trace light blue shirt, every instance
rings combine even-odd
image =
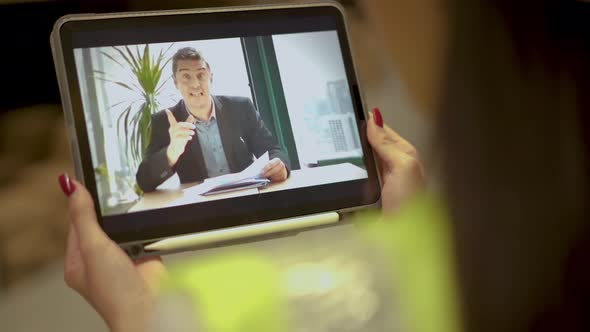
[[[196,132],[200,145],[207,171],[208,177],[213,177],[230,173],[230,169],[228,163],[223,146],[217,121],[214,103],[212,101],[212,109],[211,116],[207,122],[198,120],[194,123],[196,127]]]

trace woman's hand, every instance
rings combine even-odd
[[[403,202],[412,197],[415,193],[424,189],[424,177],[421,163],[416,149],[408,142],[394,131],[388,125],[383,125],[382,116],[377,107],[370,115],[367,127],[367,136],[370,143],[377,155],[383,183],[382,193],[381,197],[383,212],[395,212]]]
[[[160,279],[165,275],[166,271],[159,257],[146,259],[138,262],[132,261],[119,246],[106,235],[98,224],[91,195],[81,184],[69,179],[66,174],[59,177],[61,188],[69,198],[69,220],[70,224],[64,271],[65,282],[87,300],[102,317],[110,327],[111,331],[145,331],[155,302]]]
[[[176,119],[170,110],[166,108],[165,112],[167,116],[169,124],[169,131],[170,143],[166,150],[167,159],[170,167],[173,167],[178,161],[180,157],[185,151],[188,142],[192,139],[195,134],[195,127],[194,123],[195,119],[192,115],[189,115],[186,121],[177,122]]]

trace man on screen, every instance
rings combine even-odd
[[[253,157],[258,158],[268,150],[270,161],[263,169],[263,176],[274,182],[285,181],[290,173],[284,153],[264,124],[250,99],[244,97],[226,96],[211,96],[210,91],[212,73],[209,64],[199,52],[193,48],[187,47],[178,50],[172,58],[172,66],[174,83],[182,96],[182,100],[172,107],[152,115],[152,131],[147,153],[137,171],[137,182],[141,189],[147,192],[155,190],[159,185],[175,173],[178,173],[181,183],[200,181],[206,178],[242,171],[253,162]]]

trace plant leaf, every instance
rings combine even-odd
[[[140,151],[142,158],[145,156],[151,137],[151,119],[152,109],[154,105],[147,103],[142,111],[142,115],[139,121],[139,130],[141,133],[141,140]]]
[[[173,47],[174,44],[175,46],[175,43],[171,43],[169,47],[168,47],[164,53],[165,54],[167,54],[169,50]]]
[[[129,137],[128,135],[130,123],[129,122],[129,117],[132,112],[131,111],[131,107],[130,105],[127,111],[126,109],[126,114],[124,118],[124,136],[125,138]]]
[[[99,175],[104,176],[108,176],[108,169],[105,163],[101,163],[100,165],[95,168],[95,172]]]
[[[104,81],[114,83],[138,94],[142,97],[131,101],[125,100],[112,104],[110,108],[114,113],[116,108],[123,105],[123,109],[117,118],[117,134],[120,144],[125,147],[124,154],[131,171],[134,172],[145,155],[150,142],[152,129],[151,124],[151,115],[159,110],[160,102],[160,94],[173,77],[171,76],[162,81],[163,70],[172,60],[168,53],[175,43],[171,43],[165,51],[161,50],[154,55],[149,51],[153,48],[148,44],[141,50],[141,45],[118,47],[113,46],[114,50],[121,55],[125,62],[119,61],[106,53],[102,53],[129,71],[129,81],[114,80],[107,77],[99,77]],[[98,75],[107,76],[106,72],[94,72]],[[139,107],[135,107],[137,103],[140,103]]]
[[[150,66],[150,57],[149,48],[149,44],[146,44],[144,48],[144,53],[143,55],[144,65],[147,68],[151,67]]]
[[[139,49],[139,45],[138,47],[137,45],[135,50],[137,55],[137,59],[141,59],[141,55]]]
[[[161,90],[172,77],[169,77],[165,80],[164,80],[156,90],[155,92],[156,96],[157,94],[158,96],[161,91]]]
[[[139,71],[141,68],[141,57],[139,56],[139,52],[136,53],[138,53],[137,57],[135,56],[130,48],[126,46],[126,49],[129,55],[132,60],[137,71]],[[137,44],[135,47],[138,52],[139,47]]]
[[[138,160],[142,160],[139,151],[139,138],[140,140],[138,129],[139,121],[142,115],[142,113],[146,103],[143,103],[137,112],[136,111],[131,120],[132,126],[132,132],[131,139],[129,143],[131,146],[131,154],[133,162],[136,164]]]
[[[130,101],[124,100],[119,102],[118,102],[109,106],[110,111],[111,110],[116,107],[124,103],[128,103]]]
[[[113,57],[107,53],[103,51],[99,52],[120,66],[124,68],[123,64],[122,64],[117,60]],[[114,47],[113,47],[113,48],[117,49]]]
[[[124,59],[127,64],[128,65],[132,67],[131,70],[134,73],[135,68],[134,65],[133,61],[130,60],[125,53],[120,48],[113,46],[112,48],[118,52]]]
[[[125,110],[121,112],[121,113],[118,117],[116,122],[117,124],[117,134],[119,141],[120,142],[123,133],[125,125],[126,124],[122,123],[126,117],[127,113],[130,111],[131,107],[131,105],[129,105]]]
[[[136,99],[132,101],[126,100],[121,101],[116,103],[109,106],[109,110],[110,109],[114,108],[124,103],[129,103],[131,105],[141,100],[142,99]]]
[[[161,61],[162,61],[164,56],[163,55],[163,50],[161,49],[156,61],[156,64],[153,66],[156,68],[160,68]]]
[[[125,83],[120,81],[117,81],[110,79],[98,77],[94,77],[97,79],[108,82],[116,84],[125,88],[131,91],[137,92],[135,90]]]

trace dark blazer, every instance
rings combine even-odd
[[[244,97],[224,96],[214,96],[213,100],[222,143],[231,173],[240,172],[252,163],[254,156],[258,158],[268,150],[270,159],[279,158],[286,164],[288,172],[290,168],[286,156],[271,133],[264,124],[250,99]],[[152,115],[152,131],[147,153],[139,167],[136,176],[139,187],[146,192],[153,191],[159,185],[175,173],[178,173],[181,183],[200,181],[208,177],[206,168],[197,134],[187,144],[185,151],[173,167],[169,167],[166,154],[166,150],[170,142],[169,131],[169,123],[164,109]],[[182,100],[170,110],[178,122],[185,121],[189,115]]]

